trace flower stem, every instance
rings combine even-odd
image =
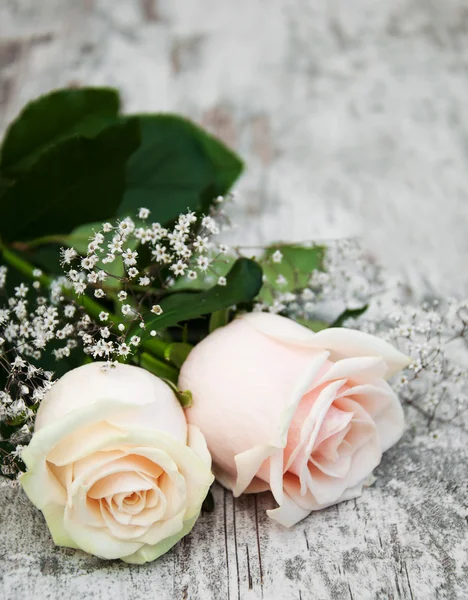
[[[156,358],[152,355],[144,351],[140,356],[140,366],[144,368],[152,373],[157,376],[161,378],[167,379],[174,383],[177,383],[178,375],[178,370],[166,362],[164,362]]]

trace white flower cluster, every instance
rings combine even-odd
[[[5,451],[5,444],[16,446],[21,442],[26,442],[31,432],[35,414],[40,402],[52,384],[53,373],[37,366],[45,350],[50,351],[58,359],[69,356],[71,351],[77,347],[75,315],[77,308],[62,295],[64,280],[54,281],[49,289],[45,291],[49,296],[41,295],[41,286],[39,280],[42,274],[37,268],[33,273],[34,280],[30,286],[22,283],[6,293],[7,266],[0,266],[0,291],[4,299],[0,306],[0,375],[2,382],[0,393],[0,424],[2,425],[0,439],[0,470],[3,475],[13,475],[17,470],[18,451],[14,449],[9,452]]]
[[[80,296],[87,292],[114,309],[100,311],[98,327],[84,323],[80,333],[85,351],[93,357],[111,361],[132,354],[140,342],[138,336],[133,336],[128,344],[125,340],[125,334],[130,323],[138,321],[141,328],[146,328],[145,315],[161,315],[163,311],[159,302],[180,276],[192,281],[209,271],[216,272],[216,263],[221,255],[227,251],[227,246],[215,244],[213,238],[220,233],[222,223],[226,221],[222,206],[225,199],[219,196],[210,215],[198,217],[192,210],[180,215],[172,229],[166,228],[157,222],[147,223],[151,212],[146,208],[141,208],[134,219],[127,217],[114,223],[106,222],[99,231],[95,232],[89,241],[86,254],[82,256],[74,247],[63,248],[61,252],[62,266],[75,293]],[[218,277],[218,285],[225,285],[227,280],[223,277]]]
[[[273,300],[270,304],[258,303],[254,309],[260,311],[267,310],[273,313],[286,313],[307,320],[323,319],[329,321],[345,308],[354,310],[361,308],[369,303],[371,299],[383,289],[387,282],[381,268],[365,256],[357,241],[349,239],[326,242],[326,251],[322,270],[317,269],[312,271],[307,285],[295,292],[280,290],[288,282],[282,273],[275,276],[274,284],[271,288]],[[272,255],[270,261],[273,267],[281,264],[284,259],[280,250],[276,250]]]

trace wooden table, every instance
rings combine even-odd
[[[328,238],[362,232],[377,258],[405,278],[413,293],[467,294],[468,290],[467,251],[468,191],[468,11],[465,1],[317,0],[139,0],[4,0],[0,5],[0,126],[5,127],[27,100],[56,86],[91,84],[120,87],[125,111],[169,111],[183,113],[213,131],[241,153],[249,167],[239,186],[240,200],[232,216],[239,226],[230,237],[247,245],[281,239]],[[388,452],[376,472],[377,482],[358,499],[314,514],[291,530],[282,529],[267,518],[264,511],[275,503],[269,494],[235,499],[220,487],[214,489],[215,511],[202,517],[191,534],[160,560],[142,567],[105,562],[79,552],[54,548],[42,517],[20,490],[0,489],[0,596],[9,600],[36,598],[170,599],[361,600],[373,599],[452,600],[468,598],[467,476],[468,442],[466,423],[436,424],[437,438],[430,434],[423,418],[409,410],[407,432],[397,447]]]

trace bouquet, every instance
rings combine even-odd
[[[218,140],[182,117],[161,114],[121,115],[118,93],[108,88],[59,89],[29,104],[7,130],[0,154],[0,380],[0,471],[5,485],[20,485],[43,514],[56,545],[80,549],[103,558],[141,564],[159,558],[192,529],[203,507],[209,508],[210,487],[215,478],[235,495],[271,491],[276,505],[267,515],[289,528],[314,511],[359,496],[370,484],[383,452],[398,442],[404,430],[403,403],[410,403],[428,419],[429,430],[438,419],[457,419],[466,408],[466,375],[460,358],[468,325],[468,302],[433,298],[412,307],[398,286],[350,240],[275,244],[258,249],[226,246],[221,235],[230,225],[231,188],[243,170],[242,160]]]

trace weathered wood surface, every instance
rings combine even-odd
[[[467,294],[468,206],[468,8],[464,0],[334,0],[203,0],[188,2],[181,0],[2,0],[0,7],[0,127],[4,127],[27,100],[54,87],[70,84],[108,84],[121,88],[126,111],[155,110],[182,112],[208,127],[241,152],[250,168],[239,186],[240,200],[233,216],[240,226],[232,235],[246,243],[261,243],[274,239],[331,237],[364,231],[379,258],[404,274],[416,293],[431,287],[439,292]],[[268,494],[234,500],[230,493],[215,487],[215,512],[201,517],[192,534],[158,562],[142,567],[103,562],[82,553],[54,548],[41,516],[20,490],[0,489],[0,598],[105,598],[319,600],[366,599],[449,600],[468,598],[467,464],[468,459],[466,422],[438,426],[436,439],[418,414],[408,413],[408,430],[399,445],[388,453],[376,473],[378,482],[360,498],[315,514],[288,532],[268,520],[264,511],[274,503]]]

